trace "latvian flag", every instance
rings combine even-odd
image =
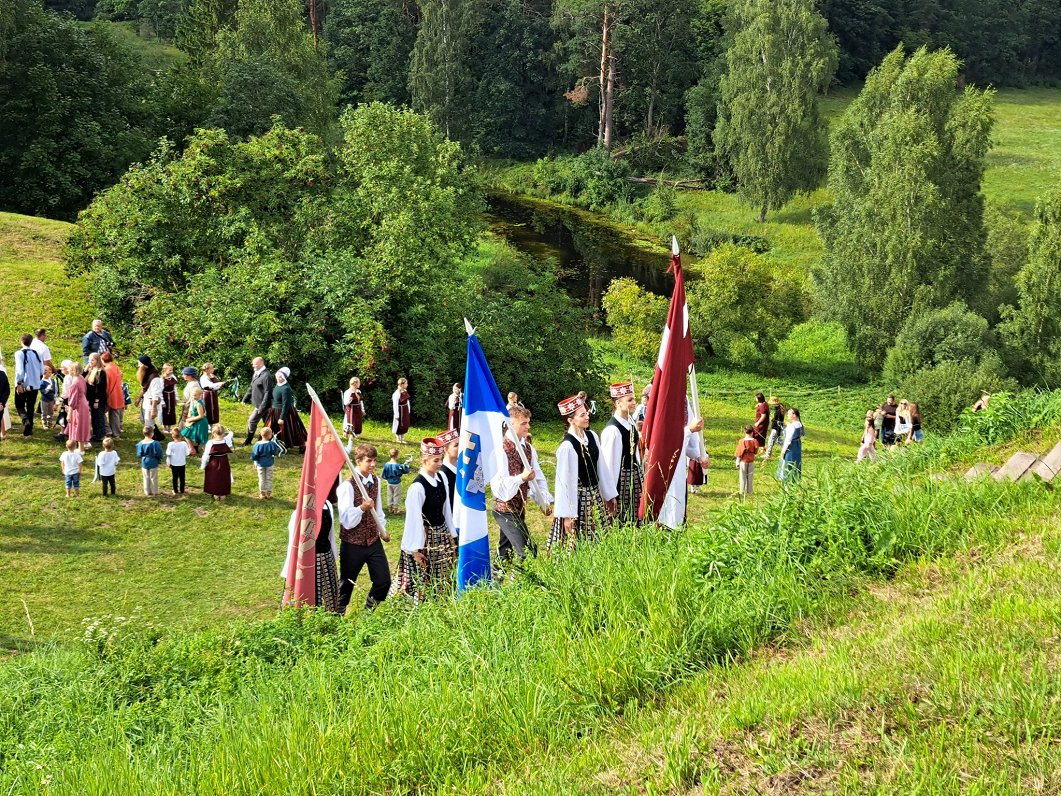
[[[672,238],[672,263],[668,272],[674,271],[675,283],[665,328],[663,333],[650,393],[642,433],[645,446],[644,467],[644,483],[640,515],[646,521],[656,520],[672,529],[684,523],[686,498],[687,390],[689,372],[694,364],[689,317],[677,238]]]

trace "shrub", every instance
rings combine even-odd
[[[967,360],[959,361],[950,360],[918,370],[901,382],[899,390],[903,397],[918,404],[925,425],[935,428],[949,428],[953,426],[963,411],[974,403],[983,391],[993,392],[1013,388],[1016,382],[1002,376],[1002,362],[997,352],[989,352],[983,356],[975,366]]]
[[[910,377],[919,370],[949,361],[966,363],[969,370],[979,370],[981,358],[997,350],[985,319],[969,310],[963,302],[957,301],[944,308],[914,313],[907,319],[886,356],[883,372],[885,381],[896,383]]]
[[[614,340],[627,348],[634,356],[647,360],[653,360],[658,353],[661,334],[666,322],[669,303],[667,298],[650,293],[639,286],[633,278],[612,279],[602,299],[602,306],[606,314],[607,323],[611,327]]]

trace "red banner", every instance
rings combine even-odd
[[[312,401],[306,449],[295,510],[294,531],[292,535],[287,560],[292,565],[287,566],[284,605],[316,605],[316,541],[321,523],[322,510],[330,490],[346,461],[342,445],[317,401]]]

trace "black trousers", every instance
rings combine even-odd
[[[537,550],[530,537],[529,529],[524,515],[506,512],[492,511],[493,517],[497,521],[500,530],[498,548],[498,556],[503,560],[510,560],[514,556],[520,560],[524,559],[528,551],[536,555]]]
[[[38,390],[32,389],[25,389],[20,393],[16,391],[15,400],[16,409],[24,425],[24,435],[29,436],[32,432],[33,422],[36,405]]]
[[[115,486],[115,475],[107,476],[101,474],[100,478],[102,482],[102,492],[105,497],[108,493],[108,484],[109,486],[110,494],[113,495],[116,493]]]
[[[185,492],[185,487],[186,465],[175,466],[171,466],[172,491],[182,494]]]
[[[344,612],[350,601],[355,583],[363,567],[367,565],[372,585],[365,603],[365,608],[371,608],[386,598],[391,584],[390,568],[382,541],[378,538],[373,544],[366,546],[352,544],[345,541],[340,541],[340,554],[339,567],[340,573],[339,602],[340,612]]]
[[[105,435],[107,415],[107,408],[105,404],[102,408],[91,408],[90,411],[92,430],[92,435],[91,439],[96,442],[101,441]]]

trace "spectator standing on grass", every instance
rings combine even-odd
[[[36,330],[34,338],[31,342],[31,347],[37,352],[41,359],[42,365],[51,367],[54,373],[55,368],[49,346],[45,342],[47,338],[47,331],[43,327]]]
[[[38,353],[31,348],[32,334],[26,333],[21,336],[22,348],[15,352],[15,405],[23,425],[23,436],[31,436],[36,404],[43,372],[43,364]]]
[[[895,440],[895,444],[906,444],[910,441],[909,436],[912,430],[909,402],[905,399],[901,399],[896,413]]]
[[[83,460],[83,456],[75,440],[71,439],[66,442],[66,450],[59,457],[64,478],[67,498],[80,496],[80,478]]]
[[[141,393],[136,400],[136,405],[140,407],[142,425],[149,425],[153,426],[158,423],[161,418],[161,408],[163,397],[163,381],[148,355],[143,355],[138,358],[137,378],[141,388]]]
[[[197,384],[192,384],[190,393],[191,402],[188,408],[181,434],[188,440],[190,448],[192,454],[197,454],[200,448],[205,445],[208,440],[210,427],[207,419],[204,398],[204,390]]]
[[[184,428],[193,398],[192,397],[193,388],[200,387],[200,383],[196,369],[190,366],[185,366],[181,372],[181,378],[184,383],[181,393],[181,410],[176,424],[178,428]]]
[[[96,473],[102,484],[103,497],[107,496],[109,486],[109,492],[112,496],[116,494],[115,484],[116,468],[121,459],[114,449],[114,441],[112,437],[108,436],[102,440],[102,450],[97,454],[95,462]]]
[[[881,440],[884,445],[889,446],[894,445],[896,441],[895,436],[895,430],[898,407],[895,401],[895,395],[888,395],[886,403],[882,406],[883,418],[881,436]]]
[[[158,476],[159,468],[164,458],[163,450],[160,443],[154,440],[154,425],[143,425],[143,439],[136,446],[136,454],[141,464],[144,495],[149,496],[155,496],[159,495]]]
[[[191,448],[178,429],[174,428],[171,432],[171,439],[166,448],[166,460],[171,472],[172,496],[185,493],[187,457],[192,453]]]
[[[161,376],[163,384],[162,399],[162,420],[163,430],[168,434],[177,423],[177,381],[173,364],[166,361],[162,367]]]
[[[126,404],[122,373],[113,356],[112,352],[107,351],[101,355],[107,379],[107,434],[116,439],[120,437],[123,429],[123,421]]]
[[[300,453],[304,453],[307,439],[307,431],[296,409],[293,390],[289,383],[290,371],[288,367],[280,367],[276,373],[276,383],[273,389],[271,410],[269,410],[268,423],[275,435],[288,449],[298,448]]]
[[[756,401],[756,406],[755,417],[753,425],[754,433],[754,437],[760,447],[766,445],[766,438],[770,422],[770,408],[763,393],[760,392],[755,395]]]
[[[778,480],[784,484],[797,482],[801,476],[802,466],[802,440],[805,435],[798,408],[792,407],[788,411],[784,437],[781,449],[781,457],[777,473]]]
[[[755,463],[756,456],[761,446],[755,436],[755,427],[750,425],[744,427],[744,436],[738,441],[735,451],[735,465],[738,470],[738,476],[739,494],[743,500],[752,495]]]
[[[59,381],[55,374],[54,370],[50,365],[45,364],[39,393],[41,418],[43,427],[49,430],[54,420],[55,404],[59,394]]]
[[[11,387],[5,364],[3,358],[2,352],[0,352],[0,443],[6,439],[7,432],[11,426],[10,415],[8,407],[11,394]]]
[[[919,443],[924,441],[924,434],[922,430],[922,419],[918,403],[910,403],[911,432],[909,441]]]
[[[103,327],[102,319],[93,319],[91,328],[82,339],[83,365],[87,365],[90,353],[97,353],[101,354],[108,351],[113,351],[115,347],[113,339],[110,334]]]
[[[860,446],[857,455],[856,462],[862,462],[865,458],[875,462],[877,458],[876,450],[877,434],[875,423],[877,413],[872,410],[868,410],[865,417],[864,429]]]
[[[272,373],[267,369],[264,361],[261,357],[257,357],[252,360],[253,373],[249,387],[242,399],[244,403],[250,402],[253,407],[247,422],[247,435],[243,444],[248,445],[252,444],[259,422],[266,422],[272,403],[274,381]]]
[[[391,513],[402,513],[402,477],[410,472],[409,462],[403,463],[398,462],[399,451],[396,447],[389,450],[389,461],[383,466],[382,477],[387,485],[387,496],[388,508]]]
[[[272,499],[275,468],[275,458],[281,456],[286,450],[283,444],[274,438],[273,430],[267,426],[261,429],[260,436],[260,441],[253,446],[250,457],[256,468],[259,488],[258,499]]]
[[[69,377],[64,381],[63,394],[63,400],[68,413],[66,431],[67,440],[78,442],[79,448],[83,451],[91,447],[92,425],[91,409],[87,397],[87,383],[83,375],[83,369],[81,363],[73,362],[69,368]]]
[[[107,433],[107,420],[108,402],[106,373],[99,354],[94,353],[89,356],[89,365],[85,374],[86,388],[86,397],[89,405],[91,422],[91,442],[100,442]]]
[[[365,410],[362,393],[360,388],[361,384],[359,378],[355,376],[349,379],[349,386],[342,396],[344,413],[343,432],[347,440],[347,452],[353,451],[355,442],[362,433]]]
[[[784,417],[785,413],[784,406],[777,397],[771,396],[767,404],[771,409],[772,414],[768,439],[762,457],[765,461],[771,457],[774,446],[782,439],[784,432]]]
[[[202,367],[202,374],[199,380],[200,385],[204,391],[204,400],[208,422],[212,425],[219,422],[219,393],[222,387],[229,382],[216,379],[214,375],[214,365],[210,362],[205,362]]]

